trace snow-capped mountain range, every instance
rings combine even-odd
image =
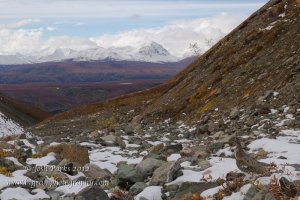
[[[20,54],[10,55],[0,55],[0,65],[6,65],[27,64],[49,62],[53,62],[65,60],[84,61],[90,61],[110,59],[113,60],[139,61],[158,63],[167,62],[176,62],[182,59],[172,55],[161,45],[153,41],[148,44],[144,45],[140,48],[136,49],[132,47],[115,47],[107,48],[99,47],[90,49],[82,50],[75,50],[67,48],[45,49],[42,51],[37,53],[36,56],[28,56]]]

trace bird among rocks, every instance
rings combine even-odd
[[[270,174],[270,171],[272,166],[268,164],[264,163],[258,161],[254,158],[248,153],[244,151],[241,145],[240,141],[238,137],[236,137],[236,149],[235,153],[236,163],[237,167],[243,172],[248,175],[266,175]]]

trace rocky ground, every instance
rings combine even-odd
[[[63,138],[40,138],[29,133],[2,137],[0,144],[0,199],[4,200],[9,199],[87,199],[127,199],[148,200],[173,199],[177,200],[220,199],[238,200],[243,199],[300,199],[300,106],[295,104],[272,107],[268,106],[270,102],[275,101],[279,94],[273,91],[258,99],[262,103],[251,110],[244,110],[237,107],[226,113],[219,113],[218,108],[209,116],[203,116],[194,126],[189,126],[180,121],[176,122],[168,119],[156,126],[145,126],[142,131],[136,132],[132,130],[96,130],[86,135]],[[257,175],[244,173],[237,167],[234,152],[236,147],[235,136],[239,137],[245,150],[258,160],[274,166],[269,174]]]

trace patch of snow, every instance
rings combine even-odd
[[[47,165],[52,161],[56,159],[55,157],[55,153],[51,152],[48,154],[46,154],[48,155],[40,158],[28,158],[27,162],[26,160],[27,164],[35,164],[37,166],[45,166]]]
[[[49,195],[46,194],[44,190],[40,189],[36,189],[32,190],[32,193],[34,194],[30,194],[26,189],[19,187],[15,188],[8,188],[2,191],[0,198],[2,200],[12,200],[10,199],[22,200],[26,199],[27,200],[47,199],[49,198]]]
[[[231,171],[235,171],[239,172],[240,170],[237,168],[235,159],[229,158],[225,158],[213,157],[210,161],[211,167],[202,171],[185,170],[181,170],[183,171],[183,175],[179,177],[175,180],[172,182],[167,184],[172,184],[186,182],[199,182],[203,178],[208,178],[210,177],[212,181],[217,179],[220,178],[226,179],[226,174],[230,172]]]
[[[51,145],[49,146],[55,146],[60,144],[62,143],[53,142],[49,144]]]
[[[90,185],[85,182],[78,181],[80,182],[71,182],[74,184],[64,185],[56,188],[55,191],[61,192],[65,194],[72,194],[70,193],[78,194],[80,191],[89,186]]]
[[[126,146],[126,148],[139,148],[140,146],[141,145],[135,144],[128,144],[130,143],[126,140],[122,140],[125,142]]]
[[[101,146],[93,143],[87,142],[83,142],[79,144],[82,146],[93,147],[98,147]]]
[[[180,157],[181,159],[181,155],[179,154],[171,154],[167,159],[167,161],[177,161]]]
[[[244,196],[250,188],[251,186],[251,184],[247,184],[241,187],[239,192],[233,193],[229,196],[224,197],[223,200],[240,200],[244,198]]]
[[[274,114],[278,112],[279,111],[275,109],[271,109],[271,113]]]
[[[286,137],[277,137],[276,139],[262,138],[254,141],[250,144],[248,146],[252,152],[261,148],[270,153],[268,154],[268,158],[260,160],[263,162],[268,162],[266,163],[274,162],[276,162],[275,163],[280,161],[280,159],[276,159],[280,156],[286,157],[287,159],[283,161],[290,164],[293,164],[300,163],[300,144],[292,143],[286,140],[295,139],[290,137],[284,136]]]
[[[120,162],[123,161],[127,163],[128,164],[136,164],[142,161],[143,157],[134,157],[130,156],[130,151],[125,152],[125,150],[123,151],[118,147],[107,147],[100,150],[99,149],[90,151],[89,154],[90,162],[97,165],[101,168],[103,169],[107,169],[111,172],[114,173],[117,169],[116,165]]]
[[[165,144],[163,142],[159,141],[153,141],[155,142],[151,141],[147,141],[148,143],[154,146],[155,145],[157,145],[162,143]]]
[[[222,154],[225,154],[225,156],[232,156],[234,153],[230,150],[233,148],[229,147],[225,147],[227,148],[221,149],[215,154],[219,156]]]
[[[24,133],[24,130],[19,124],[8,118],[1,112],[0,113],[0,137],[6,136],[9,135],[18,135]]]
[[[161,188],[162,187],[156,186],[149,186],[151,187],[147,187],[133,199],[136,200],[145,200],[143,199],[152,200],[162,200],[161,195],[162,195]]]
[[[23,175],[28,171],[24,170],[18,170],[13,172],[11,177],[3,176],[5,175],[0,174],[0,189],[7,186],[11,184],[25,184],[29,182],[27,181],[32,181],[32,180],[25,176]]]
[[[202,197],[206,198],[208,200],[213,200],[213,195],[217,193],[219,190],[223,189],[223,187],[221,186],[217,186],[219,187],[212,188],[204,191],[199,195]]]
[[[20,166],[24,166],[14,157],[6,157],[6,159],[13,161],[15,165]]]

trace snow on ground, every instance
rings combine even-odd
[[[233,193],[229,196],[223,198],[223,200],[240,200],[244,198],[244,196],[250,188],[251,186],[251,184],[247,184],[241,187],[239,192]]]
[[[6,136],[9,135],[15,135],[24,133],[24,130],[19,124],[8,118],[1,112],[0,113],[0,137]]]
[[[210,161],[211,167],[202,171],[184,170],[183,171],[183,175],[174,180],[174,181],[168,184],[172,184],[186,182],[199,182],[203,178],[213,181],[219,178],[221,178],[225,179],[226,178],[226,174],[230,172],[231,171],[235,171],[239,172],[239,169],[237,168],[235,159],[229,158],[225,158],[213,157]]]
[[[280,135],[275,139],[263,138],[257,139],[251,142],[248,146],[250,153],[254,153],[261,149],[268,152],[267,158],[259,160],[262,162],[269,163],[273,162],[278,165],[278,170],[283,170],[279,173],[275,173],[270,177],[261,177],[256,180],[256,183],[259,184],[266,185],[270,183],[271,179],[275,176],[276,178],[285,177],[291,181],[298,179],[297,174],[294,167],[289,165],[300,163],[300,131],[290,130],[284,130],[280,132]],[[189,169],[183,170],[183,175],[179,177],[172,182],[167,184],[168,185],[185,182],[187,181],[192,182],[200,182],[202,178],[203,178],[209,181],[214,181],[219,178],[226,179],[226,174],[231,171],[236,172],[240,172],[236,165],[236,160],[232,158],[213,157],[209,160],[211,167],[202,171],[195,171],[191,169],[190,162],[181,163],[181,167],[188,167]],[[230,196],[223,198],[229,200],[236,200],[243,199],[243,195],[247,192],[251,185],[247,184],[242,187],[239,192],[234,193]],[[209,199],[223,187],[219,186],[202,192],[201,196]],[[226,156],[233,156],[232,147],[227,147],[220,150],[215,154],[218,156],[223,153]],[[285,159],[279,159],[280,156],[287,158]]]
[[[280,132],[282,134],[275,139],[263,138],[254,141],[249,145],[247,146],[249,147],[251,152],[254,152],[259,149],[263,149],[267,152],[269,152],[266,159],[259,160],[263,162],[269,163],[273,162],[278,165],[295,164],[299,164],[300,162],[300,131],[290,130],[284,130]],[[278,159],[280,156],[286,158],[284,159]]]
[[[20,166],[24,166],[14,157],[6,157],[6,159],[13,161],[15,165]]]
[[[2,191],[1,196],[0,194],[0,199],[3,200],[8,200],[12,199],[21,200],[27,199],[25,200],[34,200],[47,198],[48,200],[49,196],[45,193],[45,191],[41,189],[36,189],[32,190],[32,193],[34,194],[30,194],[26,189],[19,187],[15,188],[8,188]]]
[[[48,165],[51,161],[56,160],[55,155],[56,154],[52,152],[50,153],[46,156],[39,158],[29,158],[26,162],[29,164],[35,164],[37,166],[43,166]]]
[[[18,170],[13,172],[11,177],[3,176],[5,175],[0,174],[0,189],[1,189],[9,185],[10,184],[17,184],[15,183],[22,184],[28,184],[28,182],[33,181],[24,175],[26,172],[26,170]],[[0,199],[2,199],[1,197]]]
[[[149,186],[151,187],[147,187],[133,199],[138,200],[142,200],[146,199],[153,200],[162,200],[161,195],[162,195],[161,188],[160,186]]]
[[[131,152],[132,151],[125,150],[121,150],[121,148],[117,147],[108,147],[100,149],[89,151],[90,162],[97,165],[101,168],[103,169],[107,169],[111,172],[114,173],[117,169],[116,164],[122,161],[128,162],[126,163],[128,164],[137,164],[142,161],[143,157],[144,156],[136,157],[132,156],[130,157],[126,157],[125,154],[130,154]]]
[[[171,154],[167,159],[167,161],[177,161],[180,157],[181,159],[181,155],[179,154]]]
[[[76,182],[76,183],[74,182],[73,184],[65,185],[59,187],[54,190],[60,192],[61,192],[65,194],[69,194],[73,193],[76,194],[78,193],[83,189],[89,186],[89,184],[82,182]]]

